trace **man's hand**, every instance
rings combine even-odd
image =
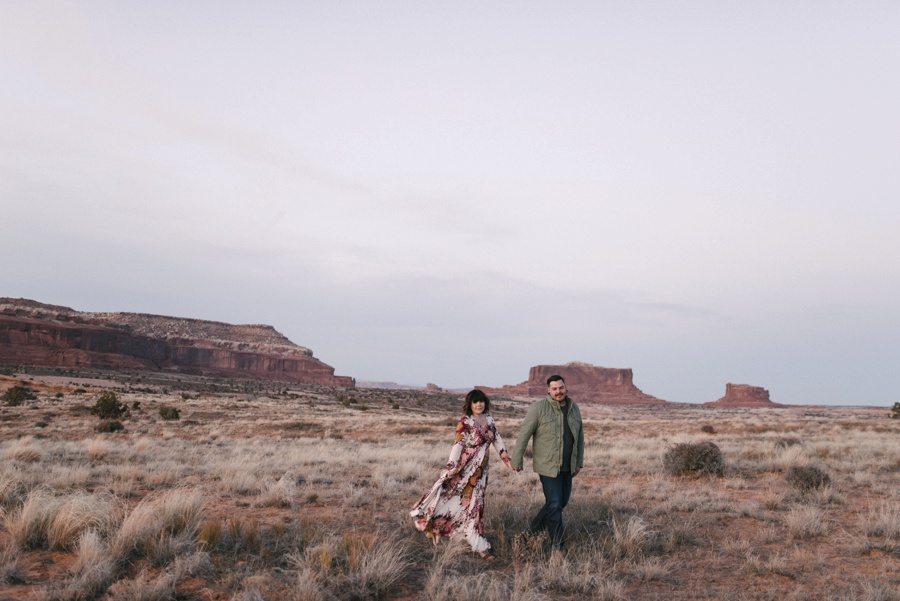
[[[573,476],[577,476],[581,470],[581,468],[577,466],[576,466],[575,470],[573,474]]]

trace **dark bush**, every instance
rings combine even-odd
[[[102,419],[116,419],[120,417],[127,411],[127,407],[119,401],[117,396],[114,392],[108,391],[100,394],[94,406],[90,410],[91,414],[95,415]]]
[[[95,428],[97,432],[104,433],[110,433],[118,431],[122,431],[125,429],[122,423],[117,420],[103,420]]]
[[[892,419],[900,419],[900,402],[895,402],[892,407],[891,410],[892,411],[891,416]]]
[[[700,428],[702,432],[706,433],[711,434],[715,433],[715,430],[713,426],[709,424],[705,424]]]
[[[788,470],[785,476],[788,483],[800,492],[807,492],[824,487],[830,484],[831,480],[827,473],[815,466],[792,466]]]
[[[3,393],[2,398],[6,406],[18,406],[28,400],[33,400],[37,398],[34,392],[26,387],[17,385],[10,388]]]
[[[688,474],[699,475],[713,475],[720,476],[724,474],[724,461],[719,447],[711,442],[702,442],[698,443],[681,443],[670,448],[663,457],[664,470],[670,475],[676,476]]]
[[[167,421],[178,420],[180,419],[180,413],[178,409],[174,407],[166,406],[161,406],[159,409],[159,414],[162,419]]]

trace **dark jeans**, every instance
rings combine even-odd
[[[534,532],[547,529],[553,548],[561,548],[563,542],[564,530],[562,512],[568,503],[570,497],[572,485],[572,472],[560,472],[556,478],[539,475],[545,499],[545,504],[531,522],[527,530]]]

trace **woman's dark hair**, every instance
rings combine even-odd
[[[484,414],[490,411],[490,401],[487,395],[482,390],[474,389],[466,395],[463,406],[464,413],[468,416],[472,416],[472,410],[471,406],[475,402],[484,400],[485,405]]]

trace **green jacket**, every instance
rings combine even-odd
[[[540,475],[556,478],[562,465],[563,437],[562,411],[558,402],[548,396],[544,399],[536,401],[530,406],[521,428],[511,455],[511,465],[515,468],[522,468],[525,450],[529,441],[533,436],[533,470]],[[567,396],[568,410],[568,423],[574,437],[574,442],[570,470],[574,474],[576,465],[579,468],[583,467],[584,453],[584,436],[580,411],[576,403]]]

